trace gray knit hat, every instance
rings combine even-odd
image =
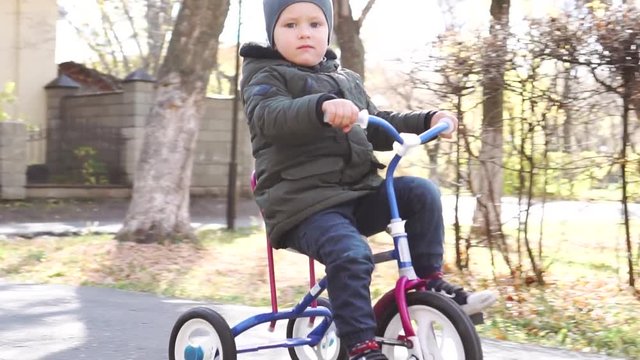
[[[278,19],[285,8],[295,3],[304,2],[312,3],[318,6],[323,12],[327,21],[329,30],[329,36],[327,40],[329,43],[333,26],[333,8],[331,0],[263,0],[263,4],[266,28],[266,30],[269,42],[272,47],[274,46],[274,42],[273,33]]]

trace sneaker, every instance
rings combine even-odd
[[[443,274],[440,271],[427,278],[427,289],[441,294],[450,298],[460,305],[463,310],[466,314],[471,315],[482,312],[485,309],[491,306],[497,301],[497,297],[492,291],[468,292],[464,290],[461,286],[451,284],[443,279]]]

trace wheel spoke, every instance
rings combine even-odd
[[[315,353],[318,360],[320,360],[325,359],[326,351],[323,351],[321,344],[319,344],[315,346],[314,345],[313,349]]]
[[[438,340],[436,335],[434,326],[434,322],[430,320],[428,321],[424,320],[419,322],[418,335],[424,359],[443,360],[438,344]]]
[[[211,336],[205,337],[203,338],[198,345],[202,347],[206,355],[207,354],[211,354],[211,357],[215,356],[216,353],[220,353],[222,348],[222,343],[221,345],[220,340],[217,336],[213,336],[214,334],[209,335]]]
[[[457,332],[453,329],[445,326],[442,330],[441,339],[441,344],[440,346],[443,353],[450,353],[455,354],[458,359],[462,357],[462,355],[459,350],[456,346],[456,341],[459,336]]]
[[[335,324],[331,324],[320,341],[314,346],[301,346],[289,348],[289,352],[292,359],[305,360],[336,360],[347,357],[346,350],[341,345],[340,340],[336,335],[336,331]],[[288,320],[287,329],[287,338],[307,338],[312,330],[321,324],[321,319],[318,317],[313,325],[310,323],[308,318],[296,318]],[[325,298],[318,298],[318,305],[330,309],[330,303]]]

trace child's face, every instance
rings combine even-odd
[[[281,14],[274,28],[274,39],[275,47],[285,59],[295,64],[308,67],[316,65],[322,61],[328,46],[327,42],[329,33],[328,25],[323,12],[317,5],[307,2],[298,2],[287,7]]]

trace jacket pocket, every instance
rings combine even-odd
[[[328,175],[335,175],[339,180],[340,173],[344,167],[344,160],[340,157],[330,157],[318,158],[293,167],[282,171],[280,176],[284,179],[289,180],[296,180],[325,174]],[[333,178],[335,176],[329,176]]]

